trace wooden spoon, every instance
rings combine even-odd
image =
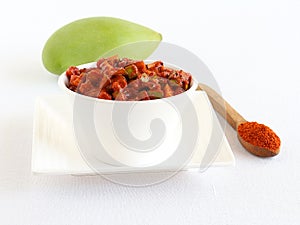
[[[233,127],[236,131],[238,131],[238,127],[242,124],[248,123],[248,121],[241,116],[231,105],[227,102],[214,90],[206,85],[202,84],[198,84],[198,86],[197,90],[202,90],[206,92],[214,109]],[[274,156],[278,154],[280,150],[280,140],[276,134],[274,132],[274,134],[277,138],[279,141],[279,145],[275,149],[271,149],[254,145],[244,140],[241,136],[239,132],[237,132],[237,135],[240,142],[244,147],[246,150],[253,154],[257,156],[264,157],[269,157]],[[260,124],[264,127],[265,125]],[[257,134],[260,135],[262,134]],[[257,137],[260,138],[262,137]]]

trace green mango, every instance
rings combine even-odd
[[[135,23],[116,18],[108,17],[92,17],[74,21],[62,27],[52,34],[45,44],[42,53],[42,63],[49,72],[60,75],[70,66],[74,66],[86,63],[93,62],[102,57],[107,57],[116,54],[120,57],[125,57],[137,59],[145,59],[156,49],[162,39],[161,34],[153,30]]]

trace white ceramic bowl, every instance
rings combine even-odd
[[[97,167],[97,163],[101,162],[115,166],[124,165],[135,167],[145,167],[161,165],[165,162],[171,163],[176,167],[181,166],[184,160],[191,157],[194,151],[201,148],[204,152],[211,136],[212,128],[212,113],[208,98],[204,92],[200,91],[196,91],[197,82],[193,81],[192,87],[184,93],[167,98],[153,100],[139,101],[121,101],[98,99],[79,94],[68,89],[68,78],[64,72],[58,79],[58,84],[65,94],[69,96],[71,105],[73,108],[73,117],[74,133],[78,147],[86,161],[93,167]],[[78,68],[85,68],[94,67],[97,63],[90,63],[78,66]],[[170,64],[164,63],[164,65],[171,68],[178,69],[178,67]],[[187,125],[191,128],[187,130]]]

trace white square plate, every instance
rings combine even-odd
[[[65,174],[80,175],[93,175],[97,173],[94,170],[88,166],[77,148],[75,140],[71,134],[73,133],[72,129],[70,116],[71,110],[69,106],[67,97],[63,95],[58,95],[54,96],[50,96],[38,97],[36,101],[34,117],[33,143],[32,148],[32,172],[36,174],[67,175]],[[217,154],[213,161],[209,162],[209,166],[206,162],[205,167],[210,166],[225,166],[234,165],[235,161],[234,156],[217,118],[213,110],[213,128],[211,139],[210,141],[211,147],[217,149]],[[108,167],[104,164],[101,172],[110,174],[115,173],[152,172],[161,172],[161,168],[155,171],[152,168],[150,172],[147,168],[139,169],[127,167]],[[183,170],[196,170],[202,167],[205,154],[205,150],[201,149],[197,149],[188,165]],[[199,95],[199,98],[207,98],[207,94]],[[172,171],[172,168],[164,168],[163,171]],[[222,138],[221,143],[217,141],[213,141],[217,138]],[[209,105],[203,107],[211,107],[210,103]],[[205,99],[205,102],[210,102]]]

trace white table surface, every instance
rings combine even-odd
[[[7,1],[1,5],[0,24],[1,31],[0,52],[1,77],[0,102],[0,225],[71,224],[139,224],[143,225],[156,224],[186,224],[190,225],[207,224],[247,225],[286,224],[300,224],[300,137],[299,133],[300,59],[300,1],[267,1],[174,1],[168,3],[163,1],[134,2],[128,1],[29,1]],[[210,168],[202,173],[183,172],[169,180],[158,185],[144,188],[134,188],[117,185],[98,177],[50,176],[35,176],[31,174],[31,157],[33,109],[36,96],[60,93],[56,83],[57,77],[49,74],[43,67],[41,61],[41,52],[46,39],[57,29],[67,23],[79,18],[104,15],[123,18],[148,26],[162,33],[165,41],[173,43],[189,49],[197,55],[209,66],[220,86],[224,97],[246,118],[266,124],[275,130],[282,139],[281,153],[277,157],[266,159],[257,158],[246,152],[238,142],[232,129],[228,128],[226,133],[236,158],[236,167]],[[131,179],[143,179],[137,176]]]

